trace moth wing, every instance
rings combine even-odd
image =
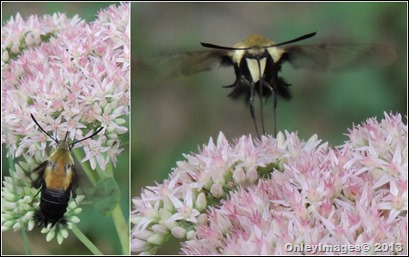
[[[75,199],[77,195],[76,192],[77,187],[78,189],[79,178],[76,167],[75,165],[71,165],[72,173],[72,178],[70,188],[71,193],[73,198]]]
[[[285,53],[282,57],[282,61],[287,61],[295,68],[301,68],[319,71],[343,71],[362,67],[375,68],[381,68],[390,64],[396,59],[396,52],[392,46],[380,44],[364,44],[340,43],[337,44],[298,45],[284,47]]]
[[[44,173],[46,168],[48,164],[48,161],[45,161],[38,166],[38,167],[33,170],[33,173],[38,173],[38,177],[32,182],[33,187],[36,188],[41,188],[44,184]]]
[[[149,74],[149,78],[154,78],[161,81],[175,77],[182,76],[187,76],[206,71],[216,68],[218,66],[229,65],[229,59],[227,56],[228,51],[222,50],[206,50],[202,51],[195,51],[182,53],[180,54],[163,56],[146,61],[142,63],[139,63],[139,71]]]

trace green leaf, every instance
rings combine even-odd
[[[109,216],[113,210],[118,204],[120,200],[120,193],[118,185],[114,178],[110,177],[97,182],[93,195],[94,208],[98,212],[104,216]]]

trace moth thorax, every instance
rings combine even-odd
[[[269,54],[269,51],[265,49],[267,48],[257,47],[253,47],[255,48],[247,49],[242,49],[234,50],[230,56],[233,62],[234,63],[239,65],[243,58],[257,58],[261,59],[268,54]]]
[[[58,145],[54,152],[53,151],[49,158],[50,160],[56,162],[59,160],[65,160],[66,162],[73,163],[73,160],[70,153],[70,145],[65,141],[61,141]]]
[[[270,47],[268,48],[267,49],[268,55],[273,59],[274,63],[278,62],[281,58],[282,56],[285,52],[285,50],[279,47]]]
[[[59,149],[69,151],[70,149],[70,148],[69,144],[65,141],[61,141],[61,143],[60,141],[57,147]]]
[[[264,56],[268,53],[266,49],[267,48],[258,47],[254,47],[246,50],[247,51],[247,55],[249,55],[257,57],[257,56],[260,57]]]
[[[274,42],[258,35],[254,34],[253,35],[249,35],[247,38],[242,41],[238,43],[233,46],[235,48],[242,48],[261,47],[265,47],[270,46],[274,44]]]

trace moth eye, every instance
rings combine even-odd
[[[72,165],[71,164],[67,164],[65,168],[65,172],[66,171],[70,170]]]

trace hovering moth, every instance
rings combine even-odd
[[[316,31],[282,43],[276,43],[258,35],[251,35],[244,40],[230,47],[216,45],[208,43],[201,43],[207,50],[188,52],[170,58],[165,62],[169,70],[163,74],[165,78],[181,75],[189,75],[204,71],[210,70],[218,66],[234,68],[236,78],[233,84],[224,87],[233,89],[229,96],[233,98],[244,96],[249,105],[251,115],[258,137],[260,135],[254,108],[255,95],[260,98],[261,122],[262,134],[265,134],[262,100],[269,97],[273,98],[274,118],[274,135],[276,135],[276,121],[277,95],[288,101],[291,97],[288,83],[279,75],[282,65],[287,62],[295,68],[302,68],[317,71],[340,71],[353,69],[362,66],[382,67],[392,62],[397,57],[392,47],[380,44],[358,44],[336,43],[326,43],[306,45],[293,45],[292,43],[308,39],[316,35]]]
[[[33,186],[40,189],[41,195],[40,208],[34,213],[34,219],[38,225],[46,227],[50,222],[53,227],[56,223],[65,224],[66,222],[64,217],[71,194],[74,200],[76,197],[76,190],[78,183],[78,178],[73,159],[70,152],[74,145],[90,138],[98,134],[103,128],[100,128],[90,136],[84,138],[80,140],[69,143],[67,142],[68,132],[63,140],[60,141],[53,137],[44,130],[35,119],[32,114],[31,117],[37,126],[49,137],[57,143],[57,147],[51,154],[48,159],[32,171],[38,173],[38,178],[33,181]]]

